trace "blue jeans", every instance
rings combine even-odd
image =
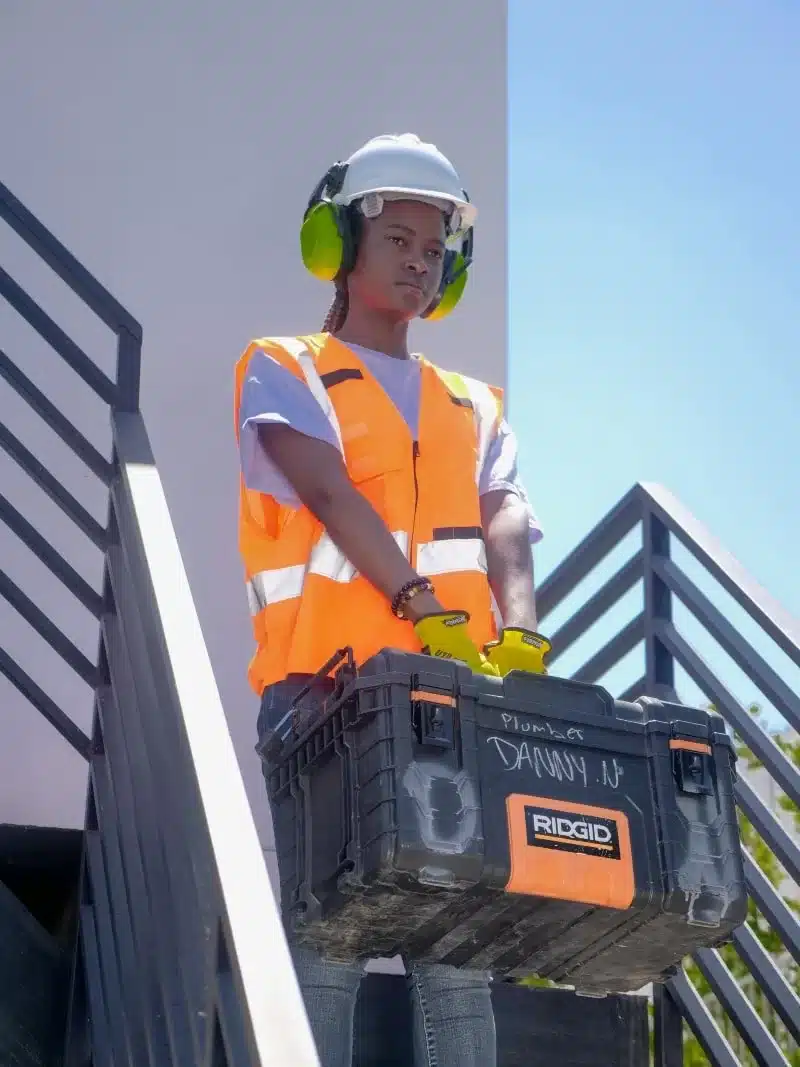
[[[488,974],[444,965],[411,964],[408,968],[407,983],[412,1006],[414,1067],[496,1067],[496,1037]],[[353,1050],[353,1021],[357,997],[363,974],[362,964],[344,964],[326,960],[308,948],[296,947],[292,953],[298,980],[322,1067],[351,1067]],[[286,718],[289,706],[303,683],[293,680],[279,683],[266,689],[262,699],[258,725],[259,737],[269,730],[287,733],[292,725]]]

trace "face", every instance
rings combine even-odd
[[[442,212],[433,205],[414,201],[386,201],[382,213],[377,219],[363,219],[356,265],[348,280],[351,307],[355,301],[400,321],[410,321],[423,313],[434,298],[441,281],[445,248],[445,224]]]

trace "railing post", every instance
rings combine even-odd
[[[657,573],[653,564],[657,557],[670,558],[670,535],[666,525],[645,505],[642,523],[643,533],[643,544],[646,689],[649,696],[670,701],[676,701],[674,661],[671,653],[658,637],[657,622],[672,622],[672,603],[670,590]]]
[[[643,544],[645,638],[645,674],[647,696],[676,702],[674,661],[671,653],[658,637],[657,622],[672,622],[672,596],[668,587],[656,572],[654,559],[670,557],[670,534],[663,522],[657,518],[646,504],[642,520]],[[679,1007],[666,985],[656,985],[653,990],[654,1020],[654,1067],[683,1067],[683,1021]]]
[[[683,1067],[683,1025],[682,1016],[678,1005],[666,985],[654,986],[653,995],[654,1012],[653,1025],[653,1035],[654,1067]]]
[[[116,410],[126,412],[135,412],[139,410],[140,373],[141,351],[141,338],[136,336],[123,327],[118,330],[117,361],[117,393],[116,402],[114,406]]]

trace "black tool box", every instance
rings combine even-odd
[[[350,961],[400,953],[410,959],[487,969],[504,978],[536,974],[590,993],[630,991],[664,979],[695,948],[722,943],[745,918],[747,899],[734,801],[735,752],[719,715],[645,698],[636,703],[616,701],[602,687],[513,671],[503,680],[476,675],[462,664],[384,649],[356,671],[346,649],[333,694],[315,714],[306,719],[299,699],[293,736],[263,747],[273,808],[284,921],[290,939],[335,960]]]

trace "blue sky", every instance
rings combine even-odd
[[[510,156],[511,415],[520,441],[522,466],[547,534],[537,553],[538,576],[543,578],[635,481],[656,481],[668,486],[785,607],[800,616],[800,422],[800,62],[800,7],[780,0],[673,0],[668,4],[586,0],[532,4],[513,0],[510,6]],[[733,688],[743,701],[758,696],[740,680]],[[776,667],[784,663],[759,643]]]

